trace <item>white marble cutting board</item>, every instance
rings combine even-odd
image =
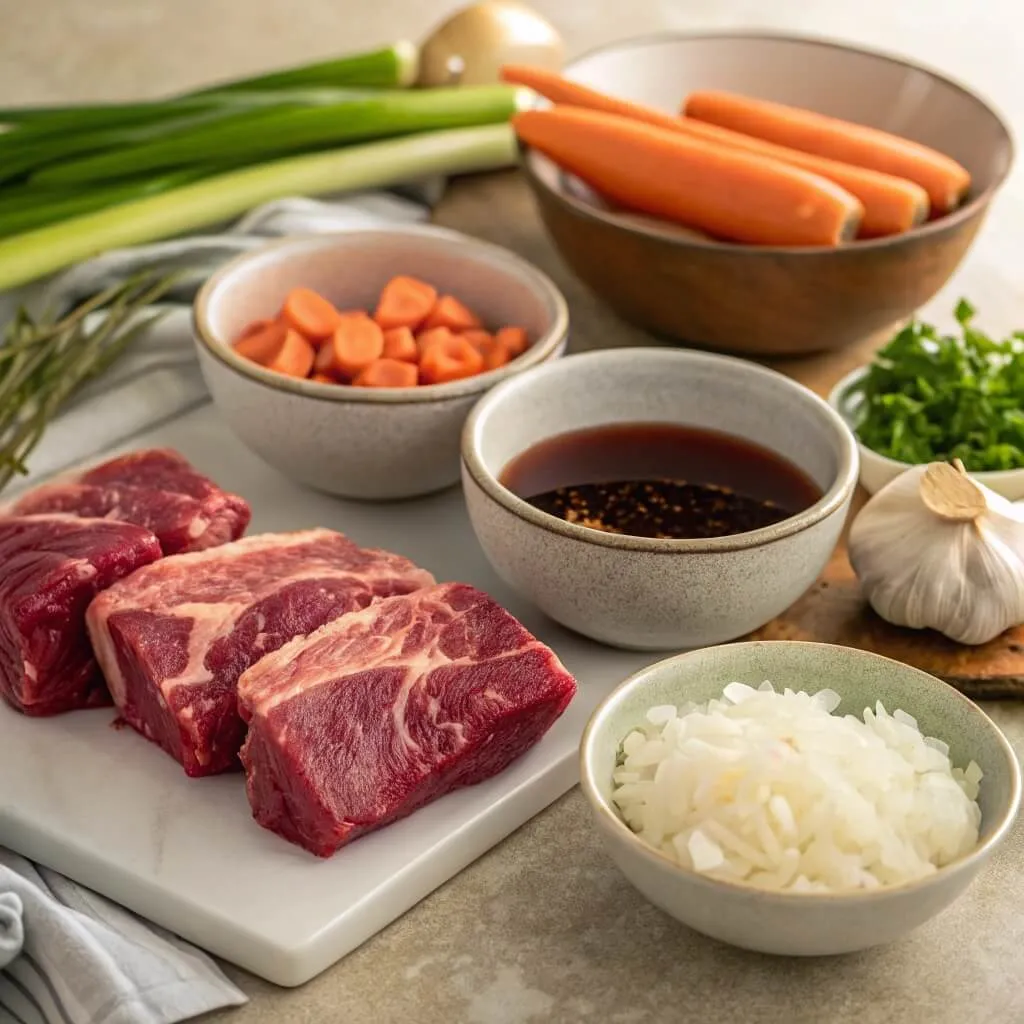
[[[544,740],[497,778],[450,795],[322,861],[257,826],[251,818],[241,775],[189,780],[171,758],[127,728],[114,729],[111,709],[73,713],[48,719],[26,719],[0,702],[0,843],[73,878],[219,956],[282,986],[300,985],[347,954],[568,790],[577,780],[576,749],[584,723],[593,707],[617,682],[655,657],[609,650],[560,629],[509,590],[491,571],[473,537],[458,488],[427,499],[389,505],[348,503],[298,488],[261,462],[227,431],[209,404],[136,439],[130,447],[174,446],[223,486],[249,498],[255,512],[250,533],[321,526],[342,530],[362,545],[387,547],[413,559],[441,580],[464,580],[490,592],[556,651],[581,683],[577,698]]]

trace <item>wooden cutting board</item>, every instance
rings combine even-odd
[[[752,634],[746,639],[816,641],[858,648],[898,660],[941,678],[973,699],[1024,698],[1024,625],[1008,631],[989,643],[974,647],[958,644],[931,630],[913,630],[890,625],[874,612],[862,595],[846,553],[845,545],[840,544],[819,581],[785,613]]]

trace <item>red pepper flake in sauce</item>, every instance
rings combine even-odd
[[[772,525],[813,505],[822,495],[821,489],[798,467],[779,454],[742,438],[700,428],[660,423],[627,423],[588,428],[548,438],[516,457],[502,472],[501,483],[538,509],[567,522],[605,532],[657,539],[709,539],[747,532]]]
[[[526,499],[534,506],[567,522],[610,533],[661,539],[705,539],[732,535],[765,527],[789,517],[792,513],[771,502],[750,498],[723,487],[669,480],[639,480],[557,488]]]

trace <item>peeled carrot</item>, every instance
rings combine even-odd
[[[396,276],[385,285],[372,319],[384,330],[399,327],[408,327],[414,331],[424,321],[431,311],[437,299],[437,290],[421,280],[407,276]]]
[[[753,153],[758,153],[819,175],[844,188],[863,203],[864,211],[858,237],[880,237],[903,233],[924,222],[930,213],[930,196],[924,188],[908,179],[782,146],[692,118],[679,118],[680,130],[688,134]]]
[[[327,339],[338,325],[340,314],[333,304],[317,292],[305,287],[296,287],[289,292],[282,307],[282,316],[294,329],[311,341],[318,342]]]
[[[383,333],[379,325],[368,317],[363,318],[353,316],[342,320],[328,343],[332,354],[330,368],[334,373],[349,377],[353,377],[375,360],[381,358],[383,351]]]
[[[407,327],[397,327],[383,332],[383,357],[415,364],[419,358],[419,349],[411,330]]]
[[[316,382],[330,384],[334,384],[338,382],[330,375],[318,372],[313,372],[310,377],[310,380]]]
[[[366,387],[414,387],[418,382],[418,367],[412,363],[392,358],[380,358],[367,365],[353,380],[352,385]]]
[[[279,321],[258,321],[255,331],[244,330],[233,346],[236,353],[261,365],[268,365],[277,355],[283,346],[287,330],[287,326]]]
[[[818,175],[760,156],[610,114],[585,109],[556,107],[552,109],[523,111],[511,119],[519,138],[620,205],[708,232],[717,237],[745,243],[784,246],[836,245],[855,236],[863,214],[863,205],[847,191]]]
[[[482,324],[480,319],[462,303],[451,295],[443,295],[438,298],[422,326],[425,330],[438,327],[446,327],[454,331],[459,331],[480,328]]]
[[[513,65],[502,67],[501,78],[512,83],[526,86],[555,103],[603,111],[765,155],[822,176],[844,188],[862,202],[865,209],[859,233],[863,237],[876,237],[901,233],[923,222],[930,212],[930,201],[926,190],[910,180],[769,142],[690,117],[670,115],[656,109],[616,98],[578,84],[547,70]]]
[[[516,326],[508,326],[500,329],[495,336],[497,341],[507,348],[512,358],[517,357],[525,352],[529,346],[527,333],[524,328]]]
[[[283,343],[278,352],[271,361],[266,364],[268,369],[290,376],[304,378],[308,376],[313,367],[316,352],[312,345],[301,334],[293,330],[286,330]]]
[[[422,383],[433,384],[457,380],[476,375],[484,370],[484,357],[469,341],[462,337],[449,332],[446,338],[439,337],[428,343],[422,352],[419,369],[419,377]]]
[[[565,78],[554,72],[531,66],[506,64],[500,68],[500,78],[510,84],[524,86],[556,104],[602,111],[661,127],[674,130],[681,119],[677,116],[649,107],[607,95]]]
[[[945,213],[957,207],[967,194],[971,181],[969,172],[955,160],[926,146],[877,129],[782,104],[716,91],[700,91],[689,95],[682,110],[688,116],[780,145],[907,179],[926,189],[936,213]]]

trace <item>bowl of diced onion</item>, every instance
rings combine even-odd
[[[650,901],[692,929],[735,946],[772,954],[806,956],[847,953],[895,941],[938,914],[962,895],[1014,824],[1021,798],[1021,771],[1011,745],[985,713],[958,691],[926,673],[875,654],[834,645],[782,641],[738,643],[697,650],[656,663],[626,680],[596,708],[581,742],[581,784],[605,847],[628,880]]]

